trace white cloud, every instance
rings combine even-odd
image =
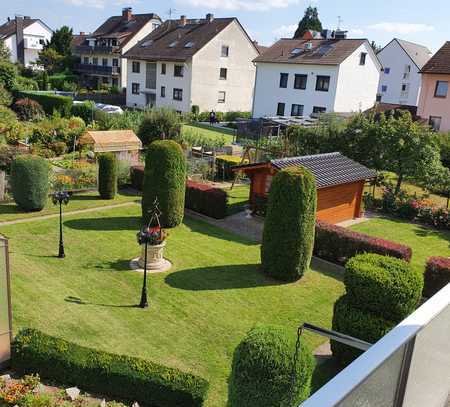
[[[281,38],[292,37],[294,34],[298,26],[297,24],[293,24],[291,25],[283,25],[273,30],[273,34],[274,34],[276,38]]]
[[[293,4],[298,4],[300,0],[178,0],[178,3],[187,4],[194,7],[202,7],[210,9],[232,10],[255,11],[265,11],[276,8],[285,8]]]
[[[419,23],[409,23],[387,22],[381,22],[376,24],[370,25],[368,28],[373,30],[382,31],[389,33],[394,33],[405,34],[432,31],[435,29],[433,26],[425,24]]]
[[[365,32],[361,29],[350,29],[349,32],[350,35],[363,35],[364,33]]]
[[[63,0],[68,4],[76,6],[81,6],[90,8],[103,9],[108,5],[121,6],[131,5],[136,4],[140,2],[139,0],[115,0],[111,1],[107,0]]]

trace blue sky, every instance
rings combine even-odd
[[[75,32],[84,31],[88,32],[92,31],[109,16],[119,14],[123,6],[132,6],[136,13],[155,12],[164,19],[168,18],[169,7],[175,9],[175,17],[184,14],[192,18],[198,18],[209,12],[222,17],[234,16],[238,17],[251,36],[262,44],[269,45],[278,38],[291,35],[303,13],[306,6],[312,4],[318,7],[321,20],[325,28],[336,28],[339,15],[342,20],[342,28],[349,29],[350,37],[374,39],[377,44],[384,45],[394,37],[405,39],[426,45],[435,52],[446,40],[450,40],[450,25],[447,20],[450,13],[450,2],[446,0],[433,0],[429,3],[422,0],[399,1],[395,0],[315,0],[311,1],[298,0],[80,0],[1,0],[0,20],[4,21],[6,17],[21,14],[43,19],[50,27],[55,28],[65,24],[73,27]]]

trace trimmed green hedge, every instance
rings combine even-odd
[[[150,144],[147,153],[144,174],[144,178],[142,204],[142,211],[143,223],[146,224],[150,221],[149,211],[152,207],[156,196],[158,198],[162,214],[160,219],[162,227],[169,228],[176,227],[182,222],[184,214],[186,179],[186,160],[180,145],[174,141],[170,140],[159,140]]]
[[[21,208],[27,211],[40,211],[46,206],[49,190],[49,166],[47,161],[42,157],[30,155],[20,155],[11,163],[11,179],[10,179],[13,197],[17,205]]]
[[[295,349],[296,332],[287,330],[281,327],[269,326],[257,326],[250,331],[235,350],[229,386],[229,407],[257,407],[266,406],[289,407],[297,406],[309,396],[314,362],[313,354],[303,340],[301,344],[301,349],[296,368],[296,387],[292,389],[292,366]]]
[[[265,273],[275,278],[285,281],[294,281],[301,278],[310,265],[314,242],[315,225],[317,198],[316,183],[313,174],[303,167],[293,167],[278,172],[273,179],[269,195],[266,218],[265,220],[261,250],[262,267]]]
[[[56,110],[63,117],[70,117],[73,103],[72,98],[65,96],[57,95],[53,93],[45,92],[22,91],[18,91],[15,95],[19,98],[28,98],[37,101],[42,106],[44,110],[47,115],[52,115]]]
[[[357,255],[347,262],[344,282],[346,287],[348,301],[354,306],[366,311],[372,312],[389,320],[400,321],[414,311],[421,298],[423,286],[423,276],[421,272],[411,267],[409,263],[392,257],[370,253]]]
[[[338,332],[363,340],[372,344],[376,342],[393,328],[397,323],[387,320],[370,312],[366,312],[351,305],[347,295],[344,295],[337,300],[334,306],[332,329]],[[333,355],[341,365],[347,365],[362,354],[363,352],[350,346],[331,340],[331,348]]]
[[[207,394],[209,383],[205,380],[197,376],[141,359],[123,355],[117,355],[81,346],[55,337],[49,336],[39,331],[31,329],[21,331],[15,338],[12,348],[12,366],[17,373],[22,374],[37,373],[43,378],[57,381],[66,385],[77,385],[86,390],[132,402],[136,401],[142,405],[150,405],[160,407],[171,407],[175,406],[192,407],[202,406]]]
[[[118,171],[118,167],[117,158],[115,154],[111,153],[104,153],[98,155],[97,159],[99,164],[98,189],[100,195],[102,199],[114,199],[117,192]]]

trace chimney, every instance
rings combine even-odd
[[[129,21],[131,20],[133,15],[132,14],[132,8],[130,7],[126,7],[122,9],[122,20],[125,21]]]
[[[178,25],[182,26],[185,26],[187,23],[187,19],[186,15],[181,15],[180,20],[180,24]]]
[[[20,63],[23,64],[25,63],[24,50],[24,20],[22,16],[17,16],[15,17],[16,27],[16,36],[17,54],[17,58]]]
[[[208,13],[206,16],[206,20],[209,24],[210,23],[214,20],[214,15],[212,13]]]
[[[336,30],[335,33],[334,38],[336,39],[340,39],[340,40],[348,38],[347,37],[347,31],[341,30]]]

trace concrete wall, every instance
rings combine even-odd
[[[375,104],[380,72],[381,68],[369,44],[366,42],[353,52],[347,59],[343,61],[339,67],[338,76],[338,83],[333,111],[337,112],[349,112],[364,111],[370,108]],[[361,53],[367,53],[365,65],[360,65],[360,59]]]
[[[450,87],[446,98],[439,98],[434,96],[437,80],[450,82],[450,75],[432,74],[424,74],[422,77],[422,90],[421,88],[417,115],[427,120],[432,116],[442,117],[440,131],[445,132],[450,131]]]
[[[377,55],[384,69],[389,67],[389,73],[381,72],[378,93],[381,97],[381,102],[386,103],[411,105],[417,107],[421,86],[421,76],[419,69],[396,40],[393,40]],[[408,85],[408,92],[402,92],[402,84]],[[411,70],[405,79],[406,66],[410,66]],[[386,91],[382,91],[383,86],[387,87]]]
[[[192,96],[191,105],[198,105],[201,111],[251,111],[252,104],[256,69],[252,62],[259,54],[238,23],[235,21],[215,37],[193,57],[192,86]],[[229,47],[229,57],[221,57],[221,48],[225,45]],[[227,80],[220,79],[220,68],[227,68]],[[225,103],[218,103],[219,92],[225,92]]]
[[[253,109],[253,117],[276,116],[278,103],[285,103],[285,115],[290,116],[292,104],[297,104],[304,105],[303,115],[307,116],[311,114],[314,106],[325,107],[328,112],[333,111],[337,85],[338,71],[337,66],[264,63],[257,63],[257,69],[255,91]],[[328,92],[315,91],[317,75],[330,76],[330,83]],[[294,89],[294,80],[295,74],[303,74],[308,76],[307,81],[306,89]],[[280,88],[280,73],[288,73],[288,81],[287,88]]]

